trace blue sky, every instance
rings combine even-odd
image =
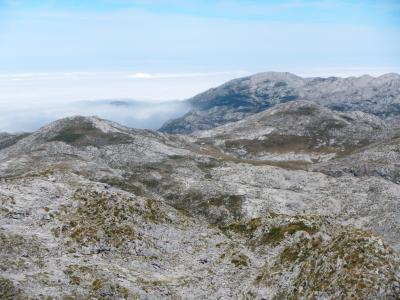
[[[124,0],[72,0],[68,1],[32,0],[0,0],[0,61],[3,71],[21,72],[32,71],[120,70],[165,71],[201,71],[244,70],[254,71],[281,69],[343,67],[396,67],[400,65],[400,2],[395,0],[369,1],[243,1],[216,1],[150,0],[146,1]]]
[[[287,71],[306,76],[347,76],[368,74],[377,76],[389,72],[400,72],[400,0],[332,1],[297,0],[269,1],[243,0],[196,1],[174,0],[0,0],[0,106],[8,108],[8,116],[12,108],[25,109],[37,104],[42,107],[83,100],[110,99],[168,100],[184,99],[233,78],[264,71]],[[0,114],[0,128],[13,128],[11,121]]]

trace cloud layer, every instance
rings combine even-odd
[[[200,92],[234,78],[250,74],[244,71],[214,72],[197,72],[192,73],[178,72],[153,72],[107,71],[95,71],[93,72],[41,72],[0,74],[0,105],[4,107],[28,104],[32,106],[40,105],[44,103],[53,105],[72,101],[106,99],[137,99],[151,101],[165,101],[189,98]]]
[[[85,116],[96,116],[117,122],[126,126],[135,128],[158,129],[167,120],[183,115],[189,108],[186,103],[179,101],[153,102],[146,102],[126,100],[102,100],[98,101],[81,101],[55,105],[45,104],[47,105],[10,107],[0,111],[0,132],[31,132],[48,123],[64,117],[80,115]]]

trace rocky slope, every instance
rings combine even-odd
[[[398,136],[385,122],[369,114],[357,112],[339,113],[309,102],[298,101],[281,105],[238,122],[189,136],[172,135],[144,130],[136,130],[94,117],[76,117],[59,120],[0,149],[0,299],[330,299],[398,299],[400,292],[400,187],[395,180],[369,172],[349,172],[345,167],[364,159],[375,159],[387,168],[387,174],[395,174],[390,164],[397,161]],[[234,144],[244,140],[259,143],[253,153],[251,144]],[[280,156],[280,164],[270,158],[271,153]],[[306,158],[301,165],[296,160],[301,153]]]
[[[28,133],[11,134],[7,133],[1,133],[0,131],[0,150],[4,148],[6,148],[16,143],[17,142],[21,139],[29,135]]]
[[[354,152],[350,155],[339,159],[316,164],[313,169],[333,176],[342,176],[343,174],[350,173],[356,176],[379,176],[400,184],[400,131],[396,130],[392,137],[381,142],[375,143],[369,146]]]
[[[198,142],[215,146],[225,153],[231,154],[238,158],[279,161],[301,161],[309,163],[347,155],[356,150],[376,142],[386,140],[393,135],[393,130],[384,122],[375,116],[360,112],[343,113],[337,112],[308,101],[295,101],[278,105],[268,110],[261,112],[237,122],[225,125],[206,131],[201,131],[194,134]]]
[[[310,78],[304,78],[288,73],[268,72],[233,80],[216,88],[211,89],[188,100],[192,106],[192,110],[180,118],[167,122],[160,130],[164,132],[175,133],[188,133],[198,130],[210,129],[223,124],[240,120],[252,114],[257,113],[278,104],[298,100],[308,100],[337,111],[361,111],[398,122],[400,113],[400,74],[388,74],[378,77],[367,76],[342,78],[336,77],[322,78],[318,77]]]

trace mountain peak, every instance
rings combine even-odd
[[[44,132],[61,130],[66,127],[80,127],[88,129],[90,128],[99,130],[105,133],[127,131],[129,131],[129,129],[117,123],[108,120],[102,119],[96,116],[74,116],[70,117],[67,117],[53,122],[43,127],[38,130]]]
[[[292,73],[288,72],[283,72],[269,71],[267,72],[263,72],[255,74],[248,77],[256,81],[261,81],[269,79],[269,80],[280,81],[278,80],[287,81],[303,81],[303,78]]]

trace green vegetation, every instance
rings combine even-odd
[[[61,131],[55,136],[50,140],[53,141],[61,141],[69,144],[73,144],[79,142],[77,141],[82,140],[84,139],[86,135],[95,134],[101,132],[97,129],[91,124],[85,123],[83,123],[78,125],[68,127]]]
[[[14,270],[29,269],[33,264],[39,267],[43,267],[45,263],[44,257],[45,255],[44,250],[40,245],[35,238],[27,239],[20,235],[12,234],[5,234],[0,230],[0,271],[7,271]]]
[[[112,278],[105,277],[101,274],[101,270],[95,268],[91,266],[74,265],[70,265],[65,268],[63,273],[68,276],[71,285],[78,285],[85,290],[88,294],[82,295],[71,296],[71,299],[93,299],[91,298],[100,299],[105,299],[104,294],[108,294],[110,298],[115,299],[126,299],[132,296],[128,288],[125,287],[113,282]]]
[[[246,255],[239,253],[235,253],[232,258],[231,263],[235,265],[238,268],[244,267],[248,267],[249,263],[249,259]]]
[[[336,299],[346,299],[351,295],[350,299],[367,299],[379,292],[380,287],[385,286],[395,295],[399,290],[396,286],[400,280],[396,272],[400,272],[399,267],[387,268],[394,254],[393,250],[384,245],[378,243],[376,238],[361,230],[355,229],[341,229],[332,235],[332,239],[326,241],[317,237],[308,238],[306,237],[291,245],[287,245],[280,254],[277,262],[268,270],[265,266],[255,278],[254,284],[258,286],[281,280],[278,274],[293,273],[290,285],[291,289],[281,288],[273,299],[289,299],[293,300],[304,299],[312,299],[317,295],[323,294]],[[278,230],[273,231],[277,234]]]
[[[291,223],[287,225],[278,227],[272,227],[268,232],[263,234],[255,243],[255,245],[268,244],[274,245],[278,244],[284,239],[286,234],[291,235],[297,232],[298,231],[303,231],[307,232],[311,234],[315,233],[317,230],[316,228],[307,226],[304,222],[298,221],[300,222]]]
[[[249,220],[250,221],[232,223],[226,226],[220,226],[220,229],[224,231],[224,232],[229,231],[234,232],[238,234],[240,234],[248,238],[252,238],[255,231],[261,226],[262,222],[261,218],[256,218]]]
[[[97,291],[100,290],[103,284],[102,280],[99,278],[96,279],[92,282],[91,287],[93,291]]]
[[[67,127],[63,128],[57,135],[50,139],[50,141],[59,141],[76,146],[100,146],[114,144],[122,144],[127,143],[131,140],[129,136],[121,133],[105,133],[99,129],[95,127],[90,123],[81,122],[77,124],[72,124]]]
[[[104,246],[98,251],[108,251],[124,247],[131,241],[143,238],[142,236],[136,229],[141,220],[153,223],[164,222],[168,222],[169,220],[160,208],[159,203],[153,199],[149,198],[143,203],[134,198],[126,198],[122,195],[104,192],[78,190],[74,196],[77,206],[73,208],[69,208],[61,213],[58,217],[62,225],[53,229],[53,234],[57,237],[61,236],[66,237],[65,243],[73,253],[78,248],[83,246],[96,245],[100,243]]]
[[[15,287],[12,281],[6,278],[0,277],[0,299],[8,300],[19,299],[23,299],[21,292],[18,288]]]
[[[149,197],[146,200],[146,209],[144,214],[144,218],[149,221],[153,223],[158,223],[161,221],[167,221],[167,220],[164,213],[163,214],[157,202],[153,199]]]

